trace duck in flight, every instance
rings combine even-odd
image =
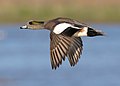
[[[81,38],[81,36],[86,36],[91,37],[98,36],[102,36],[104,35],[102,31],[96,30],[89,26],[85,24],[81,23],[80,22],[69,18],[65,18],[59,17],[60,18],[56,18],[45,22],[46,21],[33,21],[35,20],[28,21],[26,25],[19,27],[22,29],[31,29],[33,30],[46,29],[50,31],[50,57],[52,69],[56,69],[58,67],[62,64],[62,59],[64,62],[66,57],[67,57],[71,66],[74,66],[79,60],[80,56],[82,53],[83,48],[83,44]]]

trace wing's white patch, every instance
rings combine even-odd
[[[88,28],[89,27],[85,27],[78,33],[78,37],[83,36],[87,36]]]
[[[78,29],[80,28],[76,27],[73,26],[73,25],[66,23],[61,23],[57,25],[54,27],[54,28],[53,32],[57,34],[59,34],[63,32],[63,31],[69,27],[72,27]]]

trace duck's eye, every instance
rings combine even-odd
[[[32,23],[34,22],[29,22],[30,25],[34,24]]]

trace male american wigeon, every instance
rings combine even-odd
[[[96,30],[91,27],[86,25],[87,24],[80,23],[80,22],[69,18],[65,18],[59,17],[60,18],[56,18],[45,22],[46,21],[36,21],[32,20],[28,22],[27,23],[27,24],[19,28],[24,29],[34,29],[32,30],[46,29],[50,31],[50,56],[52,69],[56,69],[60,65],[62,64],[62,60],[65,60],[66,56],[67,57],[71,66],[73,66],[77,63],[79,59],[81,54],[82,54],[83,46],[82,39],[81,41],[81,36],[87,36],[91,37],[98,36],[102,36],[104,35],[102,31]]]

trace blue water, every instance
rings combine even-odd
[[[120,34],[120,25],[116,24],[92,24],[93,26],[94,27],[104,31],[107,35],[104,37],[97,37],[93,38],[87,37],[83,37],[84,48],[83,53],[79,62],[75,67],[70,67],[70,66],[67,59],[63,63],[57,70],[52,70],[51,67],[50,63],[49,46],[49,31],[43,30],[34,30],[36,31],[30,30],[23,30],[19,29],[20,25],[15,24],[17,25],[0,25],[0,86],[120,86]]]

